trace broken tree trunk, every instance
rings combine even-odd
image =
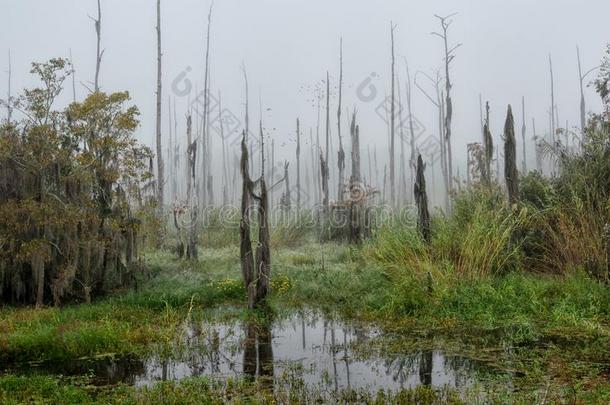
[[[521,130],[522,140],[522,149],[523,153],[522,160],[522,171],[523,175],[527,175],[527,166],[526,143],[526,134],[525,111],[525,100],[523,96],[522,98],[522,126]]]
[[[489,128],[489,113],[490,109],[489,106],[489,102],[486,102],[486,115],[483,127],[483,154],[484,160],[481,172],[482,179],[484,184],[488,187],[490,187],[492,182],[491,165],[493,158],[493,138],[491,132]]]
[[[339,145],[338,156],[338,192],[337,199],[340,203],[344,200],[345,180],[344,176],[345,166],[345,153],[343,147],[341,135],[341,119],[342,97],[343,68],[343,58],[342,37],[340,43],[340,66],[339,89],[339,93],[337,115],[337,124]]]
[[[414,196],[418,209],[418,228],[424,240],[429,244],[431,239],[430,221],[430,217],[428,209],[428,201],[425,178],[424,174],[425,166],[422,159],[421,154],[419,154],[417,159],[416,178],[414,188]]]
[[[505,178],[508,194],[510,204],[515,204],[518,200],[518,173],[516,159],[516,146],[513,115],[511,106],[509,104],[508,108],[504,131],[504,142]]]
[[[361,179],[360,149],[359,132],[359,127],[356,123],[356,114],[354,111],[350,128],[352,148],[351,154],[352,162],[352,171],[350,179],[350,200],[349,204],[350,226],[349,239],[350,243],[361,243],[364,229],[364,205],[366,198],[366,189]]]
[[[187,149],[188,167],[187,193],[188,207],[188,214],[190,217],[188,223],[188,239],[186,253],[187,259],[198,260],[197,239],[197,227],[198,205],[194,202],[197,197],[197,193],[192,190],[196,180],[196,166],[197,140],[192,141],[192,119],[190,113],[187,118],[187,139],[188,145]]]
[[[297,211],[297,219],[300,214],[301,204],[301,188],[300,165],[301,147],[300,136],[300,122],[297,117],[297,132],[296,163],[296,187],[297,195],[296,199]]]

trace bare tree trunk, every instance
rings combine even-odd
[[[504,131],[504,140],[505,178],[510,204],[515,204],[518,200],[519,191],[518,186],[518,173],[516,159],[516,146],[513,115],[511,106],[509,104],[508,108]]]
[[[325,214],[329,215],[330,211],[329,200],[329,172],[328,172],[330,144],[330,92],[329,75],[327,71],[326,80],[326,147],[324,161],[321,167],[326,170],[326,173],[322,173],[322,186],[324,198],[323,203]]]
[[[223,207],[227,206],[228,202],[228,184],[229,178],[227,162],[226,151],[226,142],[224,134],[224,124],[222,118],[222,98],[220,90],[218,96],[218,119],[220,127],[220,135],[222,143],[222,168],[223,172],[222,179],[222,205]]]
[[[391,87],[390,130],[390,154],[389,158],[390,174],[390,197],[391,201],[390,204],[393,208],[396,204],[395,189],[395,62],[394,39],[394,31],[396,27],[392,22],[391,25]]]
[[[36,293],[36,308],[41,308],[44,304],[44,288],[45,270],[44,261],[42,257],[39,253],[32,254],[31,263],[32,273],[35,277]]]
[[[487,187],[491,187],[492,180],[491,167],[491,163],[493,159],[493,138],[491,132],[489,128],[490,123],[489,120],[489,112],[490,110],[488,101],[486,103],[486,115],[483,128],[483,148],[484,160],[482,169],[482,178],[483,182]]]
[[[100,0],[97,1],[98,14],[97,19],[94,19],[94,23],[96,34],[97,41],[96,44],[96,68],[94,82],[94,91],[99,93],[99,77],[101,65],[102,58],[104,53],[101,49],[101,20],[102,22],[101,7]]]
[[[442,33],[432,33],[443,39],[444,51],[445,75],[445,115],[444,119],[445,127],[445,141],[447,146],[446,151],[447,155],[447,173],[449,180],[449,192],[453,192],[453,175],[452,152],[451,140],[452,130],[453,104],[452,106],[451,90],[452,86],[450,78],[449,69],[451,63],[455,57],[454,52],[461,44],[458,44],[450,49],[448,43],[448,34],[447,32],[452,22],[450,18],[456,14],[453,14],[443,17],[436,15],[441,24]]]
[[[373,177],[372,179],[373,173],[373,169],[371,157],[370,144],[367,144],[367,148],[368,166],[368,182],[367,182],[369,186],[372,186],[373,182]]]
[[[9,49],[8,56],[8,83],[7,104],[7,123],[10,124],[12,119],[12,96],[11,92],[12,76],[12,69],[11,52]]]
[[[250,308],[255,294],[251,294],[252,286],[255,279],[255,264],[252,249],[251,235],[250,214],[251,188],[253,187],[249,172],[249,160],[247,143],[248,137],[247,133],[244,131],[241,144],[241,155],[240,168],[243,181],[241,207],[240,236],[240,256],[242,275],[247,293],[248,297],[248,304]]]
[[[286,214],[286,218],[288,218],[288,215],[291,209],[291,193],[289,181],[289,162],[286,161],[284,165],[284,175],[285,191],[282,196],[281,203],[282,211]]]
[[[537,170],[541,175],[543,172],[542,154],[540,142],[537,135],[535,122],[535,118],[532,118],[532,123],[533,139],[535,144],[535,148],[536,166]]]
[[[554,78],[551,55],[549,54],[550,81],[551,89],[551,102],[550,115],[551,129],[550,127],[551,135],[551,142],[554,148],[555,142],[556,123],[555,120],[555,105],[554,82]]]
[[[301,205],[301,172],[300,168],[301,164],[300,160],[301,152],[300,129],[300,122],[297,117],[297,132],[296,163],[296,181],[297,195],[296,199],[297,211],[297,219],[300,215]]]
[[[164,165],[162,153],[161,124],[162,92],[162,62],[161,39],[161,0],[157,0],[157,24],[156,28],[157,34],[157,90],[156,94],[157,98],[156,105],[156,141],[157,163],[157,201],[159,214],[162,215],[164,202],[164,187],[165,183],[164,176]]]
[[[210,79],[210,34],[212,19],[213,2],[211,2],[207,18],[208,22],[206,36],[205,68],[204,75],[204,105],[202,131],[202,154],[201,152],[202,164],[201,189],[202,197],[200,201],[203,207],[206,205],[206,192],[209,192],[209,184],[208,161],[209,149],[208,140],[209,136],[208,132],[209,124],[209,110],[210,88],[209,77]]]
[[[188,259],[198,260],[197,239],[197,227],[198,205],[194,201],[197,197],[197,193],[193,192],[192,188],[195,183],[196,177],[196,166],[197,144],[197,140],[192,141],[192,119],[190,113],[187,117],[187,141],[188,145],[187,152],[188,171],[187,176],[187,195],[189,220],[188,225],[188,238],[186,255]]]
[[[399,129],[400,156],[399,171],[399,184],[397,196],[397,207],[401,208],[406,201],[407,192],[406,187],[406,169],[405,146],[405,136],[403,119],[402,114],[403,105],[399,75],[398,73],[396,76],[396,84],[398,96],[399,117],[399,121],[398,125]]]
[[[340,203],[344,200],[345,180],[344,176],[345,164],[345,154],[342,143],[341,132],[341,120],[342,98],[343,69],[343,49],[342,45],[343,43],[341,37],[340,44],[340,67],[339,90],[339,94],[337,114],[337,124],[339,145],[338,158],[338,194],[337,199]]]
[[[578,66],[579,78],[580,100],[580,116],[581,130],[583,134],[586,127],[586,110],[585,99],[584,95],[583,82],[584,78],[582,72],[581,61],[579,48],[577,45],[577,52]]]
[[[351,243],[361,243],[364,229],[364,222],[363,218],[364,208],[364,203],[366,199],[366,188],[362,182],[361,173],[361,165],[359,131],[359,127],[356,123],[356,112],[354,111],[350,127],[351,141],[352,145],[351,149],[352,171],[350,179],[350,199],[349,203],[350,213],[350,233],[349,238]]]
[[[430,218],[428,207],[428,201],[425,178],[424,174],[425,166],[422,159],[421,154],[419,154],[417,160],[417,169],[416,180],[414,186],[414,196],[418,209],[418,228],[424,240],[429,244],[431,239]]]
[[[259,228],[258,241],[256,252],[255,274],[257,283],[255,296],[253,300],[249,300],[249,308],[252,309],[259,307],[265,300],[268,293],[270,282],[271,259],[270,246],[270,234],[268,220],[268,197],[265,177],[264,137],[262,127],[262,121],[260,121],[261,162],[260,196],[256,196],[251,188],[252,197],[258,201],[258,224]]]
[[[522,136],[522,146],[523,154],[522,159],[523,157],[522,164],[522,171],[523,175],[527,175],[527,169],[526,138],[526,134],[525,111],[525,104],[524,97],[522,97],[522,126],[521,130]]]
[[[410,148],[410,157],[409,161],[410,175],[410,187],[414,186],[414,173],[416,169],[416,158],[415,156],[416,152],[415,135],[413,118],[412,105],[412,94],[411,79],[410,72],[407,60],[405,57],[406,75],[407,80],[406,87],[407,107],[409,116]]]

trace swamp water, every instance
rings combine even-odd
[[[416,350],[410,353],[390,353],[372,344],[383,336],[379,330],[370,326],[326,318],[320,314],[309,312],[298,312],[285,319],[277,320],[269,327],[237,321],[206,322],[192,323],[185,327],[173,353],[164,356],[156,355],[146,358],[99,359],[29,365],[7,370],[7,372],[19,374],[52,374],[68,376],[90,375],[93,385],[107,385],[121,383],[137,386],[150,386],[159,381],[177,381],[188,377],[205,376],[221,380],[231,378],[252,377],[270,388],[303,389],[324,393],[352,390],[373,394],[381,390],[392,392],[424,385],[442,388],[468,389],[476,383],[479,371],[487,369],[486,365],[468,358],[447,355],[441,351],[429,350]]]

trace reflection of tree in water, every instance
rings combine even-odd
[[[244,328],[246,332],[246,337],[244,341],[244,348],[243,371],[245,376],[253,380],[258,376],[264,389],[273,390],[274,362],[272,340],[272,335],[269,321],[258,325],[253,322],[247,322]]]
[[[455,378],[454,384],[456,388],[467,386],[471,376],[475,373],[478,367],[478,363],[468,358],[462,357],[455,356],[451,357],[444,357],[444,365],[445,369],[453,370]]]
[[[392,375],[393,380],[400,383],[401,388],[404,388],[405,383],[415,372],[419,365],[419,353],[401,356],[386,359],[385,364],[388,375]]]
[[[433,360],[434,356],[432,351],[422,351],[420,355],[419,370],[419,376],[421,385],[427,386],[431,386],[432,384]]]

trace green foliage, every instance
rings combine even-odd
[[[131,262],[137,255],[138,234],[142,223],[134,214],[147,208],[142,196],[143,186],[152,179],[147,165],[152,153],[147,148],[139,145],[132,135],[138,125],[138,108],[126,105],[129,101],[129,93],[93,93],[81,103],[73,103],[63,111],[53,110],[55,100],[61,93],[63,83],[73,70],[63,59],[53,59],[46,63],[33,63],[32,73],[39,77],[42,86],[25,92],[14,101],[14,108],[22,114],[21,121],[13,121],[0,127],[0,243],[3,248],[0,254],[0,301],[44,304],[52,301],[57,305],[63,300],[89,300],[92,296],[126,284],[131,277]]]

